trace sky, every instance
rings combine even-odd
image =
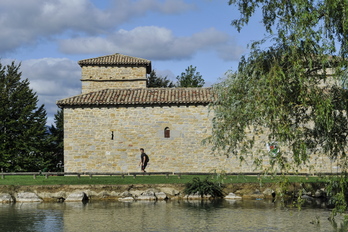
[[[175,83],[177,77],[190,65],[194,66],[206,82],[205,88],[221,81],[227,71],[236,70],[240,58],[248,53],[248,44],[255,40],[261,39],[263,35],[260,23],[255,19],[239,33],[231,24],[232,20],[238,18],[240,14],[235,6],[228,6],[228,0],[0,0],[0,60],[3,65],[9,64],[13,61],[17,64],[21,64],[22,79],[29,79],[30,86],[37,95],[39,100],[38,106],[44,104],[48,117],[47,125],[54,124],[54,115],[57,111],[56,101],[65,98],[81,94],[81,67],[76,63],[80,60],[118,53],[150,60],[157,76],[166,77]]]

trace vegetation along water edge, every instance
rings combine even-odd
[[[27,175],[9,175],[0,180],[0,202],[6,203],[21,202],[53,202],[76,201],[123,200],[129,201],[138,200],[147,200],[192,199],[208,199],[214,197],[236,200],[249,199],[267,199],[278,200],[291,199],[313,200],[317,199],[326,200],[327,195],[325,189],[327,181],[325,177],[289,176],[285,178],[281,176],[254,176],[238,175],[234,176],[222,175],[181,175],[183,176],[171,175],[167,176],[163,175],[112,176],[48,176],[40,175],[35,177]],[[221,194],[214,195],[217,187]],[[189,187],[191,187],[192,192],[188,191]],[[194,183],[199,183],[195,187]]]

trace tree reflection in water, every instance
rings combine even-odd
[[[146,201],[128,202],[91,202],[84,204],[79,202],[55,203],[32,203],[0,204],[0,231],[117,231],[236,231],[314,231],[346,231],[347,225],[343,223],[343,217],[336,218],[336,222],[329,222],[330,211],[320,206],[324,205],[316,203],[304,205],[300,211],[290,205],[286,207],[279,202],[270,200],[221,200],[175,200],[151,202]]]

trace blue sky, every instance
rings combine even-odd
[[[12,61],[21,62],[22,77],[29,79],[31,87],[37,94],[39,98],[39,105],[44,104],[48,115],[48,125],[52,124],[54,115],[58,109],[55,104],[57,100],[76,95],[81,93],[81,70],[77,62],[79,60],[117,53],[148,59],[152,61],[152,66],[158,76],[166,76],[173,81],[190,65],[196,66],[196,71],[200,72],[208,87],[218,82],[228,70],[235,70],[241,56],[248,53],[247,44],[263,37],[263,29],[259,22],[255,19],[239,33],[230,25],[232,20],[238,18],[239,14],[235,6],[229,6],[227,0],[0,0],[0,52],[1,63],[6,64]]]

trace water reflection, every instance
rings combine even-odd
[[[317,207],[305,207],[300,211],[288,207],[284,208],[279,203],[266,200],[249,200],[183,201],[166,201],[153,202],[142,201],[134,202],[92,202],[85,204],[79,202],[55,203],[34,203],[0,204],[0,231],[115,231],[337,231],[327,219],[330,215],[330,211]]]
[[[16,232],[21,231],[64,231],[63,222],[63,212],[55,209],[59,205],[52,204],[50,208],[45,207],[40,203],[20,203],[16,204],[0,204],[0,231],[12,231]]]

